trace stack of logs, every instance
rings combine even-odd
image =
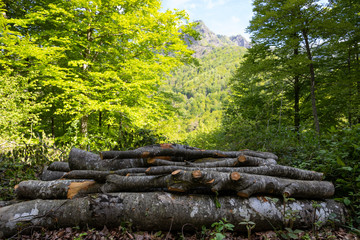
[[[204,192],[208,190],[214,192],[233,192],[241,197],[249,197],[254,194],[268,194],[280,196],[314,199],[330,198],[334,193],[334,187],[331,182],[321,181],[324,174],[290,167],[277,165],[277,156],[271,153],[246,150],[229,152],[210,150],[204,150],[177,144],[163,144],[144,147],[130,151],[108,151],[97,154],[73,148],[69,155],[69,162],[54,162],[43,172],[42,180],[51,180],[59,178],[63,180],[45,181],[23,181],[15,188],[18,198],[34,199],[38,198],[47,199],[72,198],[77,195],[99,192],[105,193],[114,192],[140,192],[166,190],[173,192]]]
[[[282,206],[263,197],[264,195],[281,198],[297,198],[293,207],[301,217],[297,224],[307,227],[318,211],[323,210],[317,218],[323,217],[324,225],[335,213],[342,223],[345,215],[343,206],[331,200],[323,200],[333,197],[334,187],[331,182],[322,181],[324,174],[276,164],[279,157],[271,153],[247,150],[233,151],[202,150],[197,148],[176,144],[159,144],[128,151],[107,151],[96,154],[75,148],[71,150],[68,162],[55,162],[45,169],[40,180],[24,181],[17,185],[15,191],[19,199],[68,199],[79,204],[75,209],[69,204],[65,212],[78,211],[81,203],[90,216],[75,221],[77,225],[97,226],[102,224],[113,225],[126,218],[142,229],[153,228],[167,228],[180,229],[185,223],[208,225],[224,217],[232,221],[253,220],[261,230],[266,230],[278,222],[283,223],[285,214]],[[46,203],[35,200],[32,206],[27,208],[28,212],[39,211],[46,216],[47,210],[39,210],[38,206]],[[0,208],[0,216],[3,210],[3,217],[0,217],[0,229],[2,224],[9,225],[4,218],[12,218],[11,209],[4,212],[4,208]],[[64,213],[55,215],[58,226],[71,223],[61,224],[61,215],[64,219],[70,217]],[[304,199],[316,199],[320,203],[315,210],[311,201]],[[145,214],[159,215],[146,222]],[[61,202],[51,208],[64,208]],[[49,217],[40,224],[48,226]],[[202,214],[202,221],[195,217]],[[85,218],[98,219],[95,222]],[[168,209],[168,213],[163,213],[164,209]],[[135,202],[139,207],[132,207]],[[34,223],[34,219],[26,220]],[[254,214],[248,209],[254,209]]]

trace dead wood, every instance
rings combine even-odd
[[[124,176],[131,174],[138,173],[145,173],[147,169],[148,168],[125,168],[127,169],[123,169],[114,171],[106,171],[86,170],[74,170],[67,173],[62,177],[69,179],[93,179],[97,181],[98,182],[105,182],[107,176],[113,174]]]
[[[166,189],[170,191],[185,192],[201,188],[210,190],[214,192],[223,191],[231,191],[242,197],[249,197],[254,194],[268,194],[282,197],[281,196],[315,199],[322,198],[328,198],[333,196],[334,192],[334,187],[332,183],[324,181],[309,181],[281,178],[261,175],[257,175],[235,172],[228,173],[211,171],[199,170],[191,171],[177,170],[168,175],[134,176],[121,176],[112,174],[107,176],[106,182],[102,188],[103,192],[132,191],[149,191],[155,189]]]
[[[165,148],[159,148],[155,147],[150,149],[146,148],[134,150],[124,151],[105,151],[100,153],[101,159],[124,159],[131,158],[129,159],[138,158],[153,158],[159,156],[168,156],[177,158],[189,161],[197,159],[206,158],[236,158],[243,155],[247,154],[250,156],[261,158],[266,158],[277,159],[276,155],[269,153],[265,153],[246,150],[242,151],[227,151],[209,150],[187,149]]]
[[[115,161],[109,160],[101,160],[98,154],[96,154],[79,149],[73,148],[69,155],[69,165],[71,170],[92,170],[109,171],[122,169],[126,168],[130,168],[147,167],[148,165],[145,159],[140,158],[134,159],[123,159]]]
[[[21,182],[15,186],[15,192],[18,198],[23,199],[34,199],[38,198],[43,199],[61,199],[72,198],[75,196],[80,196],[91,193],[96,193],[100,191],[100,185],[92,180],[72,180],[69,179],[65,180],[42,181],[34,180],[30,180]]]
[[[239,180],[235,189],[237,190],[237,195],[243,197],[248,197],[254,194],[260,193],[263,194],[267,194],[290,197],[314,199],[329,198],[333,196],[335,191],[334,185],[330,182],[324,181],[307,181],[303,180],[287,179],[275,177],[260,175],[256,175],[244,173],[241,173],[241,179]]]
[[[44,181],[49,181],[53,180],[60,179],[66,174],[66,172],[54,171],[48,170],[48,166],[45,166],[40,176],[40,179]]]
[[[64,162],[56,161],[57,162],[53,162],[49,165],[48,170],[55,171],[65,172],[69,172],[70,170],[69,164],[68,162]]]
[[[90,228],[117,227],[124,222],[131,222],[133,227],[138,230],[163,231],[169,231],[170,228],[175,231],[181,230],[184,225],[189,225],[194,229],[201,230],[202,226],[210,228],[213,223],[225,218],[235,226],[235,230],[247,231],[239,223],[247,219],[256,223],[254,231],[260,230],[264,231],[283,228],[284,218],[282,201],[275,202],[262,198],[241,198],[234,196],[188,195],[159,192],[133,193],[121,192],[123,193],[99,194],[86,197],[66,200],[35,200],[23,202],[0,208],[0,238],[7,238],[21,231],[22,227],[40,226],[46,228],[76,227],[75,226]],[[346,212],[343,204],[330,200],[319,201],[316,210],[312,200],[298,200],[285,203],[286,211],[296,212],[297,217],[294,221],[294,229],[310,228],[314,223],[314,218],[322,225],[329,224],[334,215],[338,221],[331,221],[332,223],[341,225],[345,223]]]
[[[321,173],[280,165],[265,165],[267,166],[249,167],[222,167],[208,168],[203,170],[209,171],[226,172],[234,172],[247,173],[259,175],[264,175],[273,176],[292,179],[305,180],[317,180],[319,181],[323,179],[323,174]],[[169,174],[176,170],[182,170],[191,171],[198,170],[202,169],[198,167],[186,166],[152,166],[147,169],[146,172],[147,175],[158,175]]]

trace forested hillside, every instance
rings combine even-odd
[[[195,55],[198,59],[198,64],[183,66],[172,72],[172,75],[166,81],[162,88],[164,91],[174,94],[174,99],[173,106],[177,109],[177,113],[172,121],[167,121],[161,128],[161,134],[171,141],[191,142],[196,135],[203,132],[208,132],[221,125],[223,113],[223,103],[227,101],[230,92],[229,90],[228,83],[236,68],[239,67],[242,56],[247,51],[245,47],[238,46],[238,42],[232,42],[229,37],[217,35],[210,31],[203,22],[199,21],[199,25],[195,28],[200,34],[201,40],[192,43],[191,48],[195,50]],[[242,38],[239,35],[237,39]]]

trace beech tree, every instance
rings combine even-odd
[[[86,0],[66,1],[59,0],[55,1],[25,1],[28,8],[15,28],[31,38],[38,46],[45,49],[57,47],[62,58],[53,59],[53,64],[61,69],[66,74],[62,77],[41,79],[41,84],[43,95],[41,101],[45,102],[48,110],[42,112],[41,118],[50,125],[51,132],[55,135],[56,129],[61,127],[60,122],[67,122],[67,126],[76,121],[81,120],[81,132],[83,137],[87,136],[90,122],[93,128],[100,127],[100,132],[114,126],[120,130],[115,130],[120,136],[124,125],[140,127],[153,124],[168,113],[171,108],[167,100],[167,96],[158,90],[164,75],[168,73],[175,67],[192,61],[192,51],[188,49],[184,39],[185,34],[196,37],[197,33],[191,28],[192,24],[184,24],[188,17],[184,11],[172,11],[160,12],[161,2],[144,0],[104,0],[90,1]],[[16,8],[16,4],[9,3],[9,13],[11,7]],[[20,17],[14,13],[13,17]]]
[[[2,14],[0,16],[0,106],[0,127],[1,131],[0,136],[1,140],[10,141],[19,140],[20,137],[29,135],[30,130],[39,122],[39,113],[47,107],[37,99],[41,97],[41,79],[48,78],[46,79],[56,78],[64,75],[58,67],[52,64],[53,61],[59,58],[60,49],[56,47],[43,48],[38,46],[30,36],[24,35],[16,28],[12,27],[21,23],[21,20],[9,18],[6,12],[4,3],[0,1],[0,10]]]
[[[267,0],[269,1],[254,1],[254,16],[248,28],[252,35],[253,47],[249,52],[242,65],[233,79],[234,101],[242,100],[242,107],[252,109],[253,105],[244,106],[245,101],[253,95],[252,103],[254,98],[263,99],[258,103],[259,107],[258,114],[262,120],[268,122],[261,125],[269,125],[274,118],[280,127],[284,116],[291,117],[295,131],[299,131],[300,125],[306,125],[308,117],[307,108],[311,109],[314,130],[319,133],[320,129],[316,85],[320,74],[316,71],[319,67],[319,56],[318,49],[322,40],[320,32],[327,23],[323,19],[325,12],[325,7],[313,0],[295,1],[291,0],[277,1]],[[257,90],[249,94],[249,86]]]

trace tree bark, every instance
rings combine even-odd
[[[67,172],[70,171],[69,163],[67,162],[63,162],[58,161],[51,163],[48,168],[48,170],[53,171]]]
[[[59,179],[63,177],[66,173],[67,172],[58,171],[54,171],[48,170],[48,169],[47,165],[43,170],[40,176],[40,179],[43,181],[49,181]]]
[[[100,191],[101,185],[92,180],[70,180],[69,179],[65,180],[41,181],[35,180],[30,180],[21,182],[15,186],[15,192],[18,198],[23,199],[38,199],[36,198],[45,199],[60,199],[73,198],[74,196],[78,196],[91,193],[96,193]]]
[[[83,117],[82,115],[81,122],[81,133],[83,137],[87,137],[88,129],[88,115],[84,115]]]
[[[166,147],[155,147],[151,149],[147,148],[127,151],[105,151],[100,153],[101,159],[116,159],[139,158],[151,158],[160,156],[164,156],[179,157],[184,159],[182,160],[191,160],[205,158],[235,158],[240,156],[245,155],[261,158],[271,158],[277,160],[278,157],[274,154],[265,152],[259,152],[247,150],[239,151],[230,151],[206,150],[197,150]]]
[[[170,191],[187,192],[201,188],[211,190],[212,192],[223,191],[228,191],[236,193],[241,197],[249,197],[254,194],[268,194],[282,196],[315,199],[332,197],[335,190],[332,183],[324,181],[308,181],[291,179],[287,179],[261,175],[257,175],[235,172],[227,173],[199,170],[191,171],[177,170],[168,175],[134,176],[121,176],[112,174],[106,177],[106,182],[102,188],[103,192],[134,191],[147,191],[155,189],[166,189]]]
[[[315,72],[314,68],[313,59],[312,55],[308,38],[308,35],[306,29],[302,29],[302,34],[305,42],[305,46],[308,58],[309,62],[310,61],[309,65],[310,77],[310,81],[311,85],[310,85],[312,108],[313,116],[314,120],[314,125],[315,129],[318,134],[320,133],[320,130],[318,116],[316,102],[316,95],[315,90],[316,92],[315,85]]]
[[[269,166],[247,167],[225,167],[207,168],[206,171],[230,172],[236,172],[263,175],[273,176],[292,179],[305,180],[314,180],[321,181],[323,178],[323,173],[320,173],[286,166],[278,165],[267,165]],[[146,172],[147,175],[158,175],[169,174],[176,170],[180,170],[191,171],[200,170],[196,167],[178,166],[152,166],[147,169]]]
[[[30,231],[33,227],[55,228],[76,226],[100,228],[104,226],[111,227],[116,227],[125,222],[131,222],[133,227],[138,230],[148,230],[155,231],[160,230],[167,231],[171,230],[178,231],[188,226],[200,231],[203,226],[210,228],[213,223],[225,218],[235,226],[235,230],[247,231],[239,223],[247,219],[256,223],[254,231],[261,231],[277,229],[281,228],[286,220],[283,213],[283,203],[270,201],[264,198],[251,198],[247,199],[230,196],[221,196],[217,197],[205,195],[182,195],[159,192],[139,193],[125,193],[101,194],[68,200],[35,200],[23,202],[0,208],[0,238],[7,238],[20,232],[24,227]],[[311,200],[298,200],[286,203],[286,211],[296,211],[297,218],[294,223],[294,229],[301,229],[310,228],[314,223],[314,219],[322,225],[328,224],[335,214],[337,220],[334,224],[344,224],[346,213],[343,205],[332,200],[318,201],[319,207],[315,208]]]
[[[69,165],[71,170],[99,170],[108,171],[122,169],[126,168],[130,168],[147,167],[148,165],[145,159],[140,158],[136,159],[106,160],[101,160],[99,155],[79,149],[74,148],[70,151],[69,158]]]
[[[270,158],[266,159],[258,157],[246,156],[241,152],[224,152],[209,150],[198,151],[198,150],[161,149],[155,150],[157,151],[152,152],[122,151],[116,152],[117,158],[100,160],[102,158],[96,154],[74,148],[70,151],[69,160],[69,165],[71,170],[98,170],[109,171],[127,168],[136,168],[147,167],[153,165],[169,165],[180,166],[207,167],[219,167],[242,166],[256,166],[276,164],[275,160]],[[167,157],[176,157],[178,161],[180,156],[183,159],[191,159],[191,161],[197,159],[196,162],[174,162],[170,160],[163,160],[166,159],[170,159]],[[159,154],[160,158],[153,156]],[[205,157],[207,158],[203,161],[200,160]],[[226,155],[232,158],[225,158]],[[123,158],[121,157],[130,157],[128,158]],[[219,156],[225,156],[222,158]]]
[[[300,81],[299,79],[300,77],[298,73],[296,73],[294,77],[294,126],[296,133],[299,133],[300,127]],[[299,54],[299,49],[295,47],[294,52],[295,57],[297,57]],[[297,39],[297,34],[295,34],[295,35]]]
[[[120,170],[112,171],[106,171],[86,170],[74,170],[67,173],[63,176],[64,178],[71,179],[93,179],[97,181],[98,182],[105,182],[107,176],[113,174],[119,175],[122,176],[126,176],[130,174],[137,173],[145,173],[147,169],[148,168],[129,168]]]

